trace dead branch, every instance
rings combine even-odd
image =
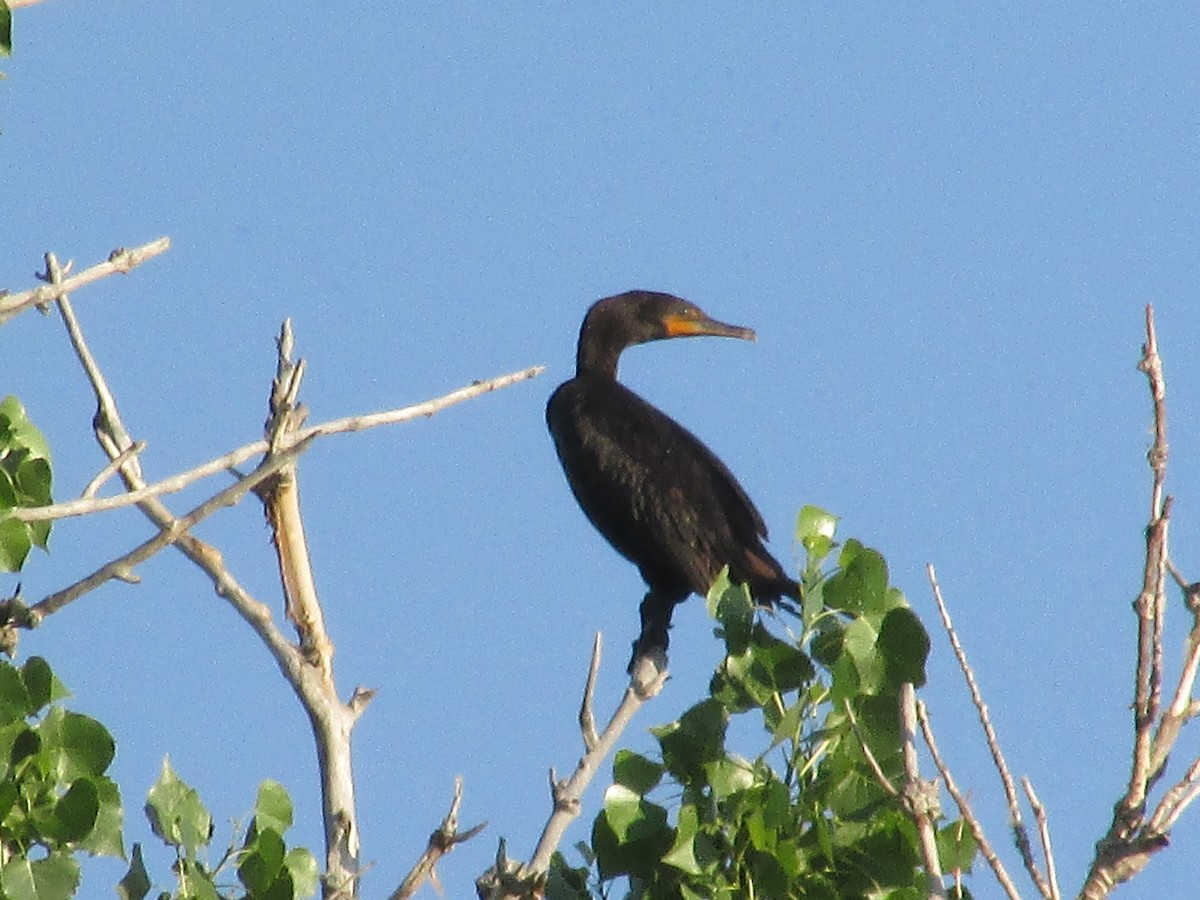
[[[929,719],[928,712],[923,702],[918,701],[916,707],[917,715],[927,747],[944,783],[959,809],[960,817],[965,820],[980,851],[1009,900],[1020,900],[1020,895],[1015,885],[988,839],[981,823],[973,811],[966,797],[959,788],[948,766],[941,756]]]
[[[358,842],[353,803],[353,786],[350,767],[350,733],[373,693],[359,689],[346,704],[338,700],[329,668],[309,665],[300,650],[286,639],[274,622],[269,607],[250,596],[225,567],[219,552],[187,531],[201,518],[288,470],[317,436],[431,415],[442,407],[497,388],[497,383],[477,384],[440,399],[399,411],[341,420],[314,428],[297,430],[300,419],[294,404],[300,368],[289,369],[290,385],[283,393],[273,392],[273,419],[285,424],[269,428],[269,438],[255,451],[267,453],[257,468],[179,520],[148,488],[141,472],[138,449],[121,420],[116,402],[79,326],[68,296],[69,283],[53,254],[47,254],[45,279],[50,285],[70,340],[98,402],[93,423],[96,437],[130,492],[141,492],[132,500],[155,525],[160,533],[141,547],[94,574],[95,579],[133,578],[132,566],[164,546],[176,546],[210,577],[219,596],[226,598],[265,643],[308,714],[313,730],[322,780],[326,837],[326,870],[323,882],[324,898],[350,898],[356,895],[358,871]],[[27,617],[36,619],[65,602],[60,596]],[[308,564],[306,551],[287,563],[291,573]],[[525,375],[509,379],[508,384],[537,373],[529,369]],[[277,488],[269,496],[281,496]]]
[[[1088,900],[1098,900],[1142,870],[1154,854],[1169,844],[1168,830],[1196,797],[1200,770],[1200,760],[1192,764],[1183,778],[1168,790],[1151,817],[1146,817],[1149,793],[1161,775],[1184,722],[1195,714],[1192,693],[1200,663],[1200,627],[1195,592],[1169,564],[1168,537],[1172,498],[1164,494],[1168,454],[1165,376],[1158,349],[1152,306],[1145,307],[1146,340],[1137,368],[1147,376],[1153,411],[1153,440],[1146,456],[1152,475],[1149,520],[1146,530],[1146,550],[1141,589],[1134,604],[1138,622],[1134,710],[1134,741],[1130,778],[1124,794],[1114,807],[1113,818],[1106,835],[1100,840],[1080,895]],[[1166,604],[1166,579],[1169,568],[1184,590],[1193,618],[1183,670],[1167,710],[1161,713],[1163,635]]]
[[[0,326],[31,306],[47,307],[49,303],[74,290],[114,274],[125,274],[149,259],[166,251],[170,246],[170,238],[162,237],[141,246],[131,249],[119,248],[110,254],[107,261],[98,264],[74,276],[53,281],[48,277],[42,276],[48,283],[36,288],[0,297]],[[21,5],[10,0],[10,7]]]
[[[79,499],[42,507],[14,508],[8,515],[24,522],[59,519],[96,513],[138,504],[146,500],[179,491],[207,477],[228,471],[270,450],[270,440],[263,439],[246,445],[207,462],[154,483],[107,498],[98,499],[85,496]],[[544,371],[544,366],[533,366],[519,371],[485,380],[477,381],[436,398],[408,406],[367,415],[340,418],[291,432],[280,437],[280,449],[286,451],[295,443],[309,441],[314,438],[359,431],[384,425],[398,424],[422,417],[430,417],[448,407],[537,376]],[[131,444],[123,453],[137,454],[140,450]],[[93,482],[104,476],[104,471]]]
[[[435,869],[437,862],[457,845],[473,838],[488,826],[486,821],[476,825],[464,832],[458,832],[458,814],[463,792],[463,779],[459,775],[455,780],[455,790],[450,810],[437,830],[430,835],[427,847],[421,857],[389,900],[409,900],[427,879],[441,893]]]
[[[1044,807],[1034,789],[1031,781],[1028,777],[1022,776],[1021,782],[1038,826],[1038,830],[1044,857],[1046,864],[1047,876],[1052,894],[1052,900],[1060,900],[1061,896],[1058,885],[1056,863],[1053,852],[1047,815]]]
[[[127,553],[109,562],[88,576],[61,590],[49,595],[28,609],[28,619],[20,624],[26,627],[36,627],[46,617],[56,612],[80,597],[114,579],[135,583],[139,580],[134,573],[134,567],[150,558],[166,547],[178,542],[198,523],[220,509],[236,504],[240,499],[264,481],[276,475],[280,469],[291,463],[303,448],[298,447],[289,453],[267,460],[252,472],[207,500],[182,517],[173,519],[159,530],[158,534]]]
[[[318,689],[302,700],[312,728],[318,756],[326,853],[325,897],[351,898],[357,896],[361,865],[361,852],[352,768],[351,733],[371,694],[358,693],[360,704],[342,705],[333,675],[333,644],[327,633],[317,592],[300,507],[296,456],[282,447],[303,422],[306,413],[297,401],[305,364],[291,359],[293,337],[289,320],[284,322],[277,343],[277,364],[269,399],[269,414],[264,427],[269,448],[265,460],[286,459],[271,478],[261,483],[258,490],[272,534],[288,616],[298,630],[300,652],[316,678]]]
[[[595,721],[591,703],[595,674],[599,667],[602,643],[598,637],[594,644],[579,720],[585,751],[570,779],[558,780],[554,770],[549,771],[553,808],[529,864],[519,865],[507,859],[503,845],[498,853],[496,865],[477,880],[476,885],[479,896],[499,900],[509,900],[540,895],[553,853],[558,847],[567,827],[580,813],[583,793],[633,717],[646,701],[660,692],[668,677],[665,665],[658,668],[658,674],[653,681],[640,680],[635,676],[626,689],[621,702],[601,734],[593,742],[586,723]]]
[[[1048,900],[1052,897],[1051,887],[1041,873],[1033,856],[1029,836],[1023,820],[1014,781],[1001,749],[980,689],[961,643],[958,637],[938,583],[934,567],[930,563],[927,567],[927,573],[942,622],[967,685],[985,734],[985,738],[995,766],[1001,778],[1007,800],[1014,839],[1028,873],[1042,897]]]
[[[946,894],[936,839],[936,823],[940,813],[936,781],[931,782],[921,779],[916,744],[917,721],[915,689],[911,683],[905,683],[901,687],[898,699],[901,727],[905,782],[901,797],[901,806],[917,828],[926,871],[927,897],[944,899]]]

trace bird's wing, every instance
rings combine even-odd
[[[741,569],[748,549],[759,547],[759,537],[767,534],[761,515],[726,466],[691,432],[616,382],[578,378],[560,388],[548,405],[547,416],[567,477],[585,513],[618,551],[639,565],[652,586],[658,581],[685,581],[689,589],[704,593],[723,564]]]

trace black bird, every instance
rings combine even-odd
[[[586,313],[579,337],[575,377],[559,386],[548,401],[546,419],[560,460],[575,497],[590,521],[619,553],[637,565],[649,589],[640,607],[641,633],[634,645],[631,673],[640,657],[665,655],[673,607],[694,593],[705,595],[722,568],[728,564],[731,579],[748,585],[757,601],[768,603],[785,596],[799,600],[798,586],[762,545],[768,533],[760,513],[727,467],[691,432],[617,381],[618,358],[624,349],[633,345],[675,337],[709,335],[755,340],[752,329],[716,322],[689,301],[661,292],[632,291],[597,301]]]

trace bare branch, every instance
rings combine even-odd
[[[957,785],[949,768],[941,756],[930,723],[927,710],[923,702],[917,701],[917,713],[923,736],[935,765],[958,808],[961,816],[966,822],[979,849],[1005,893],[1010,900],[1020,900],[1020,894],[1006,869],[988,840],[982,825],[974,813],[968,801]]]
[[[551,785],[554,807],[529,863],[519,867],[513,866],[501,848],[495,868],[484,874],[476,883],[481,896],[486,895],[498,899],[525,896],[544,882],[553,853],[557,848],[568,825],[579,815],[583,793],[633,717],[649,698],[657,694],[669,677],[664,665],[654,682],[637,683],[636,676],[629,684],[618,707],[593,746],[587,747],[588,737],[581,721],[586,751],[569,780],[558,781],[551,769]],[[600,642],[596,640],[585,693],[593,687],[591,670],[599,665]]]
[[[74,600],[115,578],[127,581],[135,580],[132,573],[134,567],[150,558],[164,548],[180,541],[192,527],[219,509],[233,505],[252,489],[290,463],[302,448],[297,447],[287,453],[268,460],[253,472],[218,493],[181,518],[173,519],[162,527],[157,535],[67,588],[50,595],[28,609],[28,626],[33,627]]]
[[[1031,781],[1028,777],[1022,776],[1021,782],[1034,814],[1037,824],[1044,857],[1046,861],[1047,877],[1050,885],[1052,900],[1060,900],[1061,896],[1058,885],[1055,858],[1053,853],[1047,816],[1043,805],[1035,792]]]
[[[602,651],[602,633],[597,632],[594,641],[590,665],[579,715],[579,722],[585,748],[589,752],[594,749],[599,739],[596,726],[593,704],[595,686],[598,675]]]
[[[4,323],[31,306],[45,306],[67,293],[113,274],[124,274],[151,258],[165,252],[170,246],[170,238],[163,237],[136,248],[130,249],[119,248],[111,253],[107,261],[96,265],[76,275],[29,290],[10,294],[0,298],[0,324]],[[49,282],[51,279],[49,269],[43,279]],[[10,1],[10,7],[21,5]]]
[[[92,499],[106,481],[114,475],[128,460],[144,451],[147,445],[145,441],[137,441],[108,463],[87,485],[81,495],[82,499]]]
[[[944,899],[946,894],[936,839],[936,821],[940,814],[936,783],[923,780],[920,775],[916,739],[917,722],[915,688],[911,683],[903,683],[898,699],[901,726],[903,755],[905,772],[905,785],[901,796],[902,806],[917,828],[926,872],[927,897]]]
[[[1152,474],[1150,516],[1146,531],[1146,551],[1141,589],[1134,605],[1137,616],[1137,658],[1135,670],[1134,743],[1131,770],[1126,792],[1115,805],[1111,825],[1099,843],[1080,896],[1093,900],[1106,896],[1115,886],[1135,876],[1168,841],[1166,833],[1155,826],[1175,819],[1184,808],[1176,805],[1191,794],[1188,776],[1167,793],[1150,824],[1146,820],[1148,793],[1160,775],[1184,720],[1191,715],[1191,687],[1196,677],[1195,642],[1200,632],[1193,602],[1193,625],[1184,669],[1168,710],[1160,723],[1165,586],[1169,565],[1168,532],[1172,501],[1164,492],[1168,453],[1165,380],[1158,350],[1152,306],[1145,307],[1146,340],[1138,367],[1147,377],[1152,402],[1154,439],[1146,455]]]
[[[300,507],[297,469],[294,461],[280,470],[277,477],[262,484],[258,492],[271,528],[285,597],[287,616],[296,628],[306,660],[319,671],[331,697],[337,696],[332,667],[334,647],[325,627],[323,614],[318,597]],[[277,343],[277,367],[269,402],[270,413],[264,427],[269,445],[268,458],[278,454],[286,436],[303,423],[305,412],[296,402],[304,369],[303,359],[293,363],[290,354],[293,343],[290,321],[284,321]],[[356,843],[347,849],[355,859],[358,855]]]
[[[24,522],[54,520],[111,510],[141,503],[145,500],[179,491],[204,478],[227,471],[270,450],[270,440],[259,440],[232,451],[203,464],[152,484],[108,498],[86,498],[47,506],[13,509],[8,515]],[[537,376],[544,371],[545,366],[534,366],[516,372],[473,383],[433,399],[393,410],[333,420],[290,433],[280,438],[280,449],[285,451],[298,442],[308,442],[313,438],[358,431],[378,426],[403,423],[420,417],[430,417],[448,407]],[[131,444],[121,452],[130,452]]]
[[[927,567],[927,573],[942,622],[967,685],[985,734],[986,741],[992,756],[994,764],[1001,778],[1007,800],[1015,842],[1027,871],[1041,895],[1045,898],[1051,897],[1050,886],[1040,872],[1033,857],[1029,836],[1023,821],[1014,781],[1002,752],[985,703],[964,650],[955,630],[946,604],[941,593],[934,567],[930,563]]]
[[[440,891],[435,869],[437,862],[457,845],[473,838],[487,826],[487,822],[480,823],[464,832],[458,832],[458,816],[463,790],[463,779],[458,775],[455,780],[455,790],[450,810],[437,830],[431,834],[426,850],[398,888],[388,900],[406,900],[415,894],[425,881],[429,881]]]
[[[314,668],[305,664],[298,649],[288,642],[273,621],[270,610],[241,587],[225,567],[219,551],[184,531],[171,542],[212,579],[217,594],[226,599],[253,629],[267,647],[308,714],[312,726],[322,778],[323,796],[328,796],[329,786],[343,783],[350,779],[349,755],[340,751],[349,746],[350,733],[371,694],[359,690],[347,705],[330,696],[325,681]],[[98,409],[94,421],[96,438],[112,460],[133,446],[104,377],[89,350],[65,294],[57,300],[72,343],[97,397]],[[343,849],[355,840],[353,820],[327,805],[323,809],[326,827],[326,876],[323,882],[323,895],[328,900],[352,897],[356,887],[355,869],[342,866]],[[315,434],[304,437],[293,436],[286,447],[264,460],[259,469],[269,475],[299,454]],[[162,532],[175,528],[175,517],[157,497],[146,497],[136,505]],[[128,490],[134,491],[146,487],[136,455],[129,454],[119,470]],[[47,266],[51,278],[59,274],[56,264]],[[242,491],[241,483],[233,487]]]
[[[867,742],[860,728],[852,706],[848,699],[842,699],[843,709],[861,749],[879,784],[890,796],[898,799],[902,793],[885,773]]]

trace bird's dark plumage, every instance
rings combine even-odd
[[[722,568],[728,564],[732,580],[747,584],[756,600],[770,602],[786,596],[798,599],[798,587],[761,543],[768,533],[760,514],[728,468],[690,431],[616,381],[619,354],[628,346],[671,337],[709,335],[754,339],[752,330],[714,321],[690,302],[664,293],[633,291],[598,301],[589,309],[579,335],[576,376],[560,386],[550,398],[545,415],[569,484],[585,514],[616,550],[637,565],[649,589],[641,607],[642,633],[635,645],[634,658],[657,649],[665,652],[672,608],[693,593],[705,595]]]

